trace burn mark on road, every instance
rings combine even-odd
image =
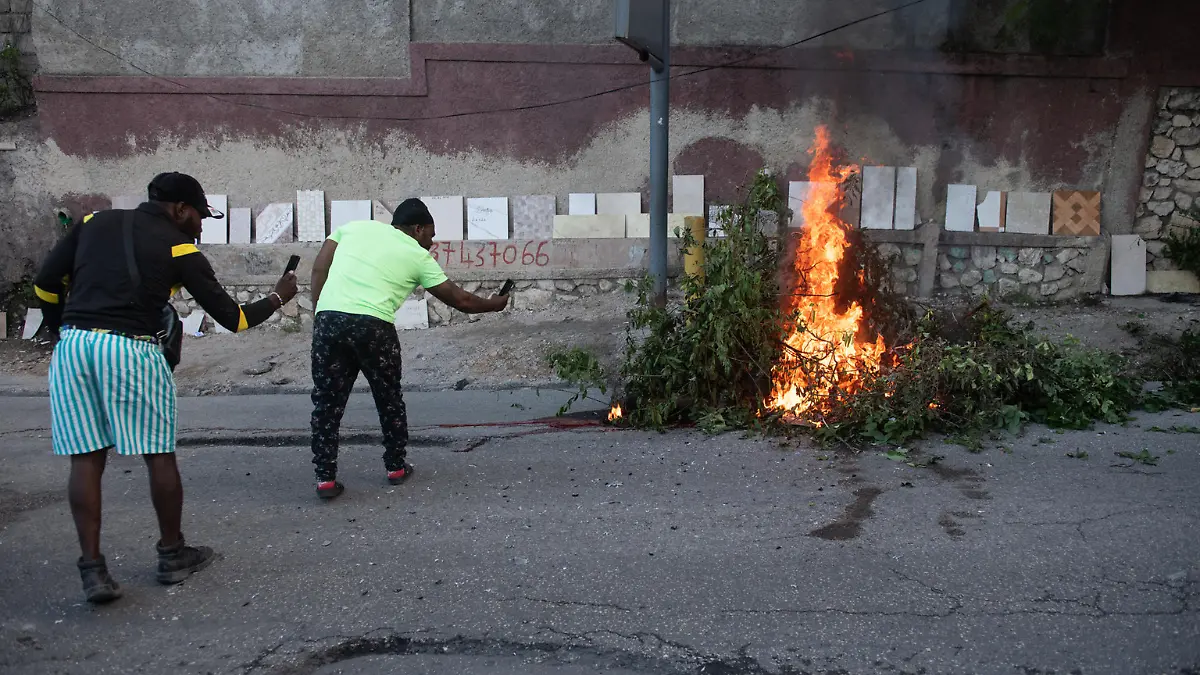
[[[861,535],[862,523],[874,513],[872,507],[874,501],[884,491],[875,487],[864,487],[854,492],[855,500],[846,509],[841,518],[834,522],[810,532],[810,536],[832,541],[845,541],[853,539]]]
[[[949,536],[956,539],[964,537],[966,533],[964,526],[963,520],[976,520],[980,518],[979,515],[966,512],[943,512],[939,518],[938,523]]]
[[[992,499],[990,493],[980,486],[986,481],[979,473],[971,469],[956,469],[936,462],[929,467],[934,473],[944,480],[955,483],[961,494],[969,499],[979,501]]]
[[[839,465],[835,470],[846,477],[843,482],[852,485],[859,485],[865,483],[865,480],[859,476],[860,470],[859,466],[852,462]]]

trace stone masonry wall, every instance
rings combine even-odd
[[[517,311],[529,311],[549,309],[557,304],[576,303],[601,295],[625,293],[626,282],[634,280],[624,278],[590,279],[546,279],[516,282],[511,308]],[[301,284],[296,298],[270,317],[265,325],[289,331],[311,330],[313,311],[309,285]],[[467,315],[456,311],[430,296],[428,304],[430,326],[457,324],[477,320],[479,315]],[[240,303],[256,300],[270,293],[274,287],[270,285],[227,285],[225,290]],[[181,316],[185,318],[198,308],[198,304],[185,289],[171,301]],[[226,332],[206,316],[200,330],[206,332]],[[485,282],[465,281],[459,285],[469,292],[479,292]],[[418,289],[414,295],[419,298],[424,296],[424,289]]]
[[[1058,301],[1069,300],[1096,290],[1085,287],[1082,276],[1087,270],[1086,250],[1075,246],[1045,247],[943,246],[938,248],[935,294],[952,297],[978,297],[986,294],[994,298],[1022,295],[1037,301]],[[919,245],[878,244],[879,254],[890,263],[893,290],[911,297],[919,297],[918,286],[919,270],[924,248]]]
[[[1200,89],[1169,88],[1162,91],[1158,101],[1158,109],[1140,197],[1135,232],[1147,240],[1147,265],[1150,270],[1171,270],[1177,267],[1164,256],[1165,238],[1172,228],[1198,226],[1193,209],[1200,200]]]
[[[10,45],[18,48],[21,53],[24,63],[31,71],[36,69],[36,61],[34,55],[34,48],[30,33],[32,0],[0,0],[0,48]]]
[[[919,267],[923,256],[924,246],[919,244],[903,244],[883,243],[877,245],[877,252],[888,262],[891,272],[891,289],[896,292],[914,298],[919,296]]]
[[[936,294],[950,297],[978,297],[986,294],[994,298],[1022,295],[1037,301],[1059,301],[1072,299],[1088,292],[1079,281],[1085,270],[1085,249],[1070,246],[1029,248],[985,246],[943,246],[939,248]],[[546,310],[567,304],[584,303],[599,296],[624,294],[634,277],[614,277],[610,278],[544,279],[516,281],[511,308],[516,311]],[[890,265],[892,289],[911,297],[919,296],[919,269],[924,247],[916,244],[880,243],[877,250]],[[288,331],[311,330],[313,311],[308,284],[300,284],[298,296],[267,320],[266,325]],[[463,314],[430,297],[428,304],[429,326],[455,325],[476,320],[478,316]],[[239,303],[255,300],[271,293],[272,285],[232,284],[225,288]],[[172,300],[181,317],[188,317],[199,306],[185,289]],[[467,291],[485,293],[499,284],[483,281],[464,281],[459,284]],[[205,332],[225,332],[207,316],[200,329]],[[424,297],[424,290],[416,289],[415,297]]]
[[[1086,291],[1077,285],[1078,278],[1085,270],[1082,250],[1075,248],[1020,248],[978,246],[974,247],[944,247],[939,252],[938,284],[941,294],[979,296],[987,294],[993,297],[1008,297],[1020,294],[1037,301],[1060,301],[1074,298]]]

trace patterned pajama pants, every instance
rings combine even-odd
[[[404,466],[408,439],[407,415],[401,388],[402,361],[400,344],[393,324],[369,316],[322,311],[315,317],[311,352],[313,384],[312,400],[314,407],[311,421],[313,461],[318,482],[336,479],[340,424],[352,389],[360,371],[365,375],[373,394],[380,420],[385,450],[383,457],[387,471],[396,471]]]

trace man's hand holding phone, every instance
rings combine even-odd
[[[280,308],[294,298],[298,291],[298,281],[295,271],[298,267],[300,260],[300,256],[294,254],[290,259],[283,275],[276,284],[272,295],[278,299]]]
[[[497,294],[492,296],[491,300],[496,304],[493,311],[503,311],[508,305],[509,300],[511,296],[511,292],[516,283],[512,280],[508,279]]]

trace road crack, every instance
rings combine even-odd
[[[516,602],[525,601],[533,603],[544,604],[555,606],[592,608],[601,609],[612,609],[627,613],[636,611],[613,603],[601,603],[581,601],[561,600],[553,600],[528,596],[518,596],[520,597],[503,598],[499,600],[502,602]]]

